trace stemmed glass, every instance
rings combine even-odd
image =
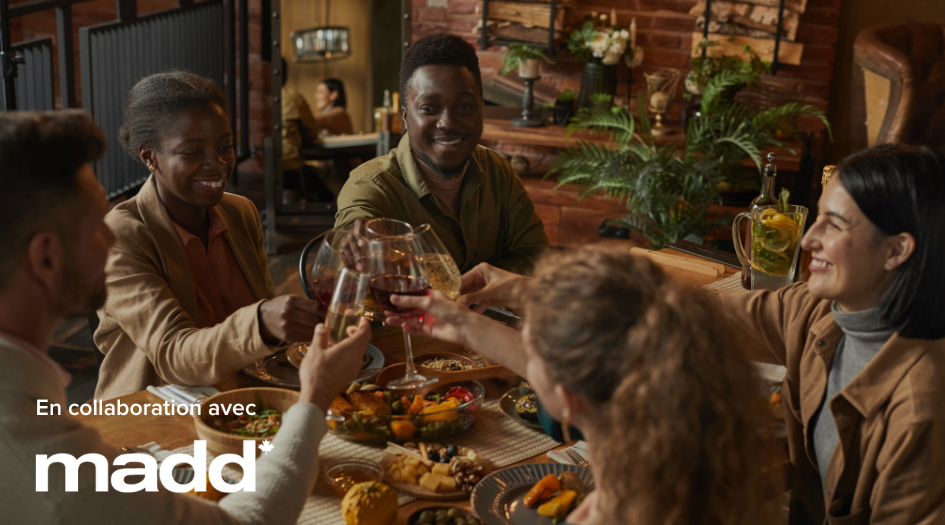
[[[342,250],[350,232],[348,230],[332,229],[324,233],[309,274],[308,287],[312,297],[327,310],[336,289],[339,273],[346,268],[354,270],[353,264],[343,256]]]
[[[423,312],[409,308],[401,308],[390,302],[393,294],[414,296],[427,295],[430,291],[430,285],[423,273],[422,264],[415,250],[416,243],[412,228],[406,223],[390,219],[375,219],[368,222],[365,228],[367,239],[367,270],[369,287],[374,299],[382,310],[392,311],[404,316],[422,318]],[[438,378],[424,376],[416,372],[410,336],[403,331],[406,363],[406,372],[404,377],[386,384],[389,389],[415,389],[428,386],[438,382]]]
[[[457,299],[460,293],[461,283],[461,274],[454,260],[432,228],[428,223],[414,229],[414,250],[422,272],[433,290],[440,291],[452,300]]]
[[[347,327],[356,326],[364,315],[365,303],[365,297],[368,285],[366,276],[346,268],[341,270],[336,279],[336,285],[327,310],[326,323],[331,343],[336,344],[347,338]]]

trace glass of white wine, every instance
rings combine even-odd
[[[368,280],[367,276],[348,269],[342,269],[336,279],[335,289],[331,297],[326,318],[326,325],[329,331],[329,339],[333,344],[338,343],[347,338],[347,327],[352,326],[357,326],[364,314],[365,308],[365,300],[368,287]]]
[[[413,248],[416,254],[416,259],[421,268],[423,275],[430,285],[432,289],[443,293],[452,300],[456,300],[460,294],[461,280],[461,274],[453,258],[429,224],[425,224],[414,229],[413,238]]]

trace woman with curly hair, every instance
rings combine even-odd
[[[748,360],[726,348],[726,335],[707,306],[707,297],[676,284],[651,262],[615,248],[588,247],[563,255],[547,255],[539,262],[534,279],[524,283],[517,295],[526,315],[522,333],[496,323],[436,293],[427,297],[395,296],[395,304],[427,310],[422,327],[396,316],[388,322],[404,324],[407,330],[466,345],[526,377],[550,414],[579,428],[587,441],[599,495],[592,496],[567,519],[571,523],[688,525],[698,523],[755,525],[762,522],[762,501],[771,494],[760,476],[767,457],[762,432],[766,408],[761,389]],[[524,346],[525,352],[509,351]]]

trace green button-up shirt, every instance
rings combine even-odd
[[[414,226],[429,223],[464,273],[482,261],[507,270],[524,274],[531,270],[536,259],[548,246],[547,235],[521,180],[512,172],[510,164],[496,152],[479,145],[472,155],[464,177],[460,200],[460,214],[458,218],[448,204],[437,198],[431,191],[421,175],[410,149],[409,135],[404,135],[397,147],[387,155],[368,161],[353,171],[339,194],[335,228],[349,228],[356,219],[384,217],[402,220]]]

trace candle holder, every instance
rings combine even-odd
[[[663,123],[665,113],[669,111],[672,106],[676,89],[680,75],[678,71],[670,69],[663,69],[651,74],[645,74],[647,85],[647,100],[648,110],[654,113],[655,124],[651,127],[651,131],[654,136],[665,136],[676,132]]]
[[[542,77],[538,76],[533,78],[522,78],[525,84],[525,88],[522,103],[522,117],[513,119],[512,121],[513,125],[521,127],[539,127],[544,125],[541,115],[539,110],[538,115],[533,115],[532,107],[533,105],[533,83]]]

